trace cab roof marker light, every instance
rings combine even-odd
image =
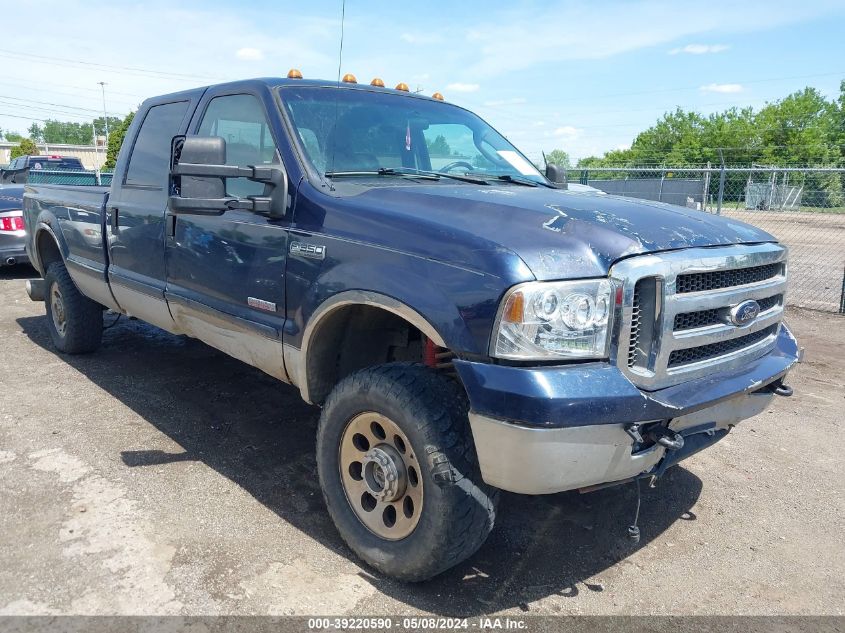
[[[302,79],[303,77],[302,73],[297,69],[293,68],[291,69],[290,69],[287,75],[287,78],[292,79]]]
[[[376,77],[370,83],[371,86],[380,87],[385,87],[384,81],[380,78]]]
[[[443,95],[439,92],[434,92],[436,93],[432,94],[432,98],[440,101],[444,101],[444,99]]]
[[[355,76],[351,73],[348,73],[343,76],[342,81],[342,82],[347,83],[357,84],[357,80]]]
[[[409,88],[407,84],[403,82],[400,82],[400,83],[396,85],[395,90],[400,91],[409,92]]]

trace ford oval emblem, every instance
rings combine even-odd
[[[753,300],[747,300],[733,307],[729,313],[729,319],[732,324],[736,326],[744,326],[750,324],[756,319],[760,312],[760,307],[757,301]]]

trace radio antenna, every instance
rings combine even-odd
[[[341,20],[341,31],[339,47],[338,64],[336,86],[340,91],[341,77],[342,61],[344,37],[345,13],[345,0],[341,0],[342,7]],[[335,122],[332,132],[332,150],[331,171],[336,171],[335,165],[337,138],[337,126],[339,118],[339,94],[336,94]],[[330,190],[334,190],[333,180],[329,180]]]

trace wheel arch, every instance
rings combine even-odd
[[[50,264],[56,261],[65,261],[68,252],[63,240],[59,238],[52,228],[47,222],[39,221],[33,240],[33,264],[43,276],[46,272]]]
[[[443,337],[430,321],[413,308],[393,297],[372,291],[352,290],[342,292],[324,301],[312,314],[304,331],[301,348],[286,358],[289,373],[300,389],[304,400],[313,403],[323,402],[333,386],[347,374],[368,364],[370,360],[375,362],[380,354],[396,340],[397,331],[405,327],[410,338],[416,333],[429,339],[438,347],[447,347]],[[364,354],[357,363],[340,363],[343,353],[353,353],[357,350],[342,350],[345,334],[362,332],[361,327],[380,330],[380,334],[369,340],[372,355]]]

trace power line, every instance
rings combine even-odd
[[[26,77],[20,77],[3,74],[1,83],[6,83],[33,90],[44,89],[39,86],[45,86],[67,88],[77,91],[93,92],[97,95],[84,96],[78,95],[82,98],[99,99],[100,90],[74,84],[59,83],[51,81],[36,80]],[[125,96],[136,98],[145,99],[149,95],[116,91],[110,91],[110,94]],[[9,79],[20,80],[16,83],[8,82]],[[58,94],[68,94],[66,93],[57,93]]]
[[[71,67],[83,66],[93,68],[101,71],[124,74],[132,74],[144,76],[155,76],[174,80],[193,79],[200,79],[221,80],[223,78],[209,75],[176,73],[139,67],[110,65],[72,59],[22,53],[6,49],[0,49],[0,57],[22,60],[30,62]]]
[[[97,109],[66,105],[60,103],[48,102],[4,95],[0,95],[0,99],[7,99],[15,101],[21,101],[29,103],[52,106],[67,109],[95,113],[99,115],[103,112]],[[114,112],[108,112],[109,116],[113,116],[118,118],[125,116]],[[24,106],[28,108],[33,106]]]
[[[5,81],[5,78],[0,78],[0,86],[10,87],[27,90],[31,92],[42,93],[51,97],[71,97],[75,100],[95,101],[99,102],[99,97],[94,95],[80,94],[76,94],[55,89],[36,86],[29,86],[17,83]],[[133,102],[112,100],[112,104],[124,106],[129,110],[135,109],[140,101],[145,97],[139,97],[139,100]]]

